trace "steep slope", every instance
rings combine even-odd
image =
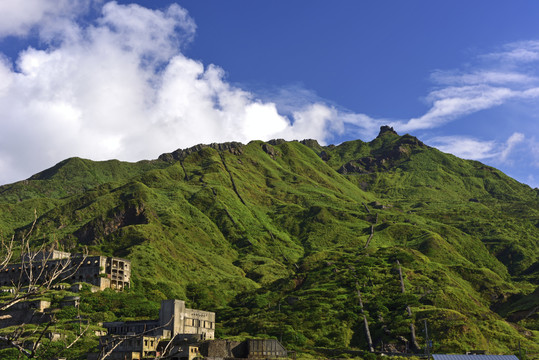
[[[36,244],[56,240],[67,250],[75,251],[86,245],[92,252],[127,257],[133,262],[134,293],[152,300],[157,296],[185,298],[193,306],[218,310],[222,335],[280,335],[289,347],[348,347],[367,348],[357,294],[360,289],[375,347],[401,351],[417,347],[411,339],[410,324],[415,324],[418,346],[422,346],[421,319],[428,319],[436,350],[457,351],[488,347],[491,352],[513,352],[519,339],[526,348],[537,351],[537,308],[532,296],[539,282],[538,252],[539,199],[536,191],[481,163],[459,159],[429,147],[410,135],[400,136],[385,126],[378,137],[369,143],[354,141],[322,148],[316,141],[288,142],[281,140],[203,145],[162,155],[158,160],[136,164],[69,159],[27,180],[0,188],[0,222],[4,236],[19,235],[31,224],[35,208],[39,217],[33,235]],[[404,276],[401,285],[399,268]]]

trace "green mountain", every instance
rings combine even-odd
[[[195,306],[217,312],[220,336],[275,336],[294,349],[369,349],[357,290],[359,289],[374,348],[401,351],[425,347],[423,327],[426,319],[435,352],[460,352],[479,348],[494,353],[515,353],[519,343],[531,353],[539,353],[539,243],[539,192],[480,162],[464,160],[429,147],[411,135],[400,136],[388,127],[382,127],[379,136],[371,142],[353,141],[323,147],[313,140],[213,144],[198,146],[161,155],[157,160],[134,163],[115,161],[96,162],[77,158],[68,159],[22,182],[0,186],[0,234],[4,239],[27,232],[36,212],[38,216],[32,235],[35,245],[56,241],[67,251],[78,251],[85,245],[92,253],[127,257],[132,263],[134,288],[122,294],[88,294],[86,309],[98,320],[97,297],[108,313],[102,319],[155,316],[161,298],[180,298]],[[129,313],[114,304],[120,299],[134,298],[151,305]],[[415,326],[417,345],[411,339],[411,323]]]

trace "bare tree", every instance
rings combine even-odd
[[[168,326],[173,322],[174,316],[172,316],[168,322],[164,324],[157,327],[153,327],[145,330],[141,332],[127,335],[111,335],[101,344],[100,351],[98,355],[98,360],[105,360],[119,347],[127,341],[136,339],[138,340],[143,338],[148,335],[154,334],[155,332]],[[164,355],[167,352],[174,339],[173,337],[167,344],[165,348]],[[166,356],[158,356],[154,359],[166,359]]]
[[[42,245],[33,249],[30,239],[36,225],[37,217],[36,213],[29,230],[18,239],[13,235],[9,241],[0,240],[0,272],[7,283],[1,284],[10,286],[8,292],[11,294],[0,301],[0,312],[7,313],[18,303],[35,299],[51,291],[54,286],[69,279],[77,272],[87,255],[86,249],[82,254],[76,256],[58,251],[58,244],[55,242],[48,246]],[[45,336],[56,322],[52,315],[49,319],[31,319],[36,320],[42,325],[29,330],[28,323],[20,323],[9,333],[0,335],[0,343],[6,347],[15,348],[27,358],[35,358],[38,350]],[[0,317],[2,321],[6,321],[12,316],[5,314]],[[20,261],[15,264],[11,262],[17,253]],[[75,342],[79,340],[87,329],[77,335]],[[29,347],[29,339],[34,339]],[[54,255],[65,254],[59,257]],[[74,343],[65,346],[71,347]]]

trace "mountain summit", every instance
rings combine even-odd
[[[394,128],[386,125],[384,125],[380,127],[380,131],[378,137],[380,137],[385,134],[388,133],[393,134],[398,136],[398,133],[393,129]]]

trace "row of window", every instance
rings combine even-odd
[[[186,318],[185,321],[185,326],[201,327],[210,329],[214,329],[214,323],[210,321],[206,321],[195,319]]]

